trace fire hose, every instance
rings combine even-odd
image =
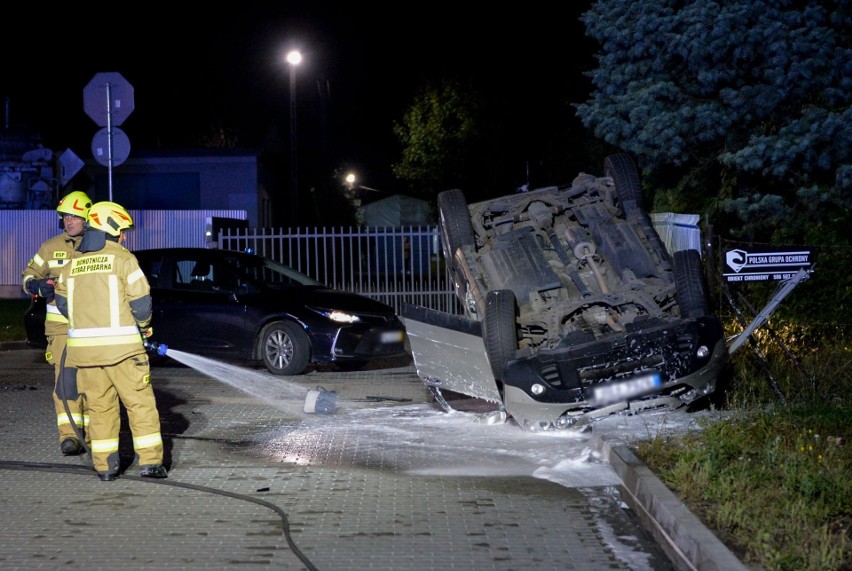
[[[286,512],[274,504],[253,497],[208,487],[162,479],[152,479],[125,475],[122,477],[135,481],[186,488],[254,503],[268,508],[276,512],[282,520],[283,532],[286,541],[291,550],[310,571],[317,571],[316,566],[303,554],[295,543],[290,533],[289,521]],[[79,426],[75,423],[68,404],[68,398],[64,381],[65,365],[67,350],[63,350],[60,362],[60,376],[56,383],[57,395],[62,401],[68,419],[88,459],[87,466],[80,467],[94,470],[91,452],[86,443],[85,437]],[[88,473],[90,472],[79,472],[79,468],[63,464],[25,463],[17,462],[0,461],[0,468],[15,469],[35,469],[49,471],[60,471],[72,473]],[[322,396],[318,394],[318,398],[314,400],[321,405],[317,412],[334,413],[334,391],[322,391]],[[155,354],[159,356],[166,356],[168,351],[168,345],[148,340],[143,337],[143,345],[148,353]]]

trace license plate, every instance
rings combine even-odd
[[[380,338],[381,343],[393,343],[402,342],[404,339],[404,335],[402,331],[387,331],[381,333]]]
[[[593,391],[594,399],[597,404],[607,404],[620,401],[623,401],[650,391],[661,386],[662,382],[659,373],[650,373],[628,380],[604,385],[596,386]]]

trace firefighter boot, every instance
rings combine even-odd
[[[114,481],[119,477],[120,465],[119,454],[116,452],[109,455],[107,459],[107,468],[104,472],[96,469],[96,472],[100,481]]]
[[[79,455],[83,453],[83,448],[80,443],[77,439],[72,437],[68,437],[61,442],[60,447],[61,451],[64,456],[72,456]]]
[[[168,473],[165,467],[160,464],[154,465],[146,465],[140,466],[140,476],[148,478],[156,478],[160,479],[167,478]]]

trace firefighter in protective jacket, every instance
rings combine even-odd
[[[56,209],[59,216],[59,224],[64,232],[43,242],[22,273],[24,290],[35,298],[40,297],[46,300],[45,334],[48,342],[45,354],[46,360],[54,366],[55,384],[53,395],[59,433],[60,451],[67,456],[80,454],[84,451],[80,438],[85,433],[88,420],[83,399],[78,391],[75,368],[63,366],[62,359],[66,344],[68,321],[57,309],[54,299],[54,283],[64,265],[68,264],[82,238],[92,201],[84,192],[74,191],[62,198]]]
[[[165,478],[168,472],[163,465],[163,444],[160,429],[160,419],[150,378],[150,365],[142,339],[151,335],[152,304],[149,284],[135,256],[123,247],[126,231],[133,228],[133,220],[125,208],[113,202],[97,202],[90,209],[88,227],[75,258],[63,268],[55,287],[57,308],[69,319],[67,350],[67,364],[77,367],[80,387],[87,400],[93,465],[101,480],[110,481],[118,477],[120,465],[119,451],[120,405],[125,406],[142,477]]]

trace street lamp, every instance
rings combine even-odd
[[[291,184],[291,203],[290,207],[291,217],[291,225],[295,225],[298,221],[299,202],[298,189],[297,160],[296,112],[296,67],[302,62],[302,54],[297,50],[292,50],[286,55],[286,60],[290,66],[290,74],[289,78],[290,88],[290,162]]]
[[[350,190],[355,189],[361,189],[374,192],[381,192],[383,191],[360,184],[357,184],[357,177],[355,173],[350,171],[345,175],[344,180],[347,186]]]

